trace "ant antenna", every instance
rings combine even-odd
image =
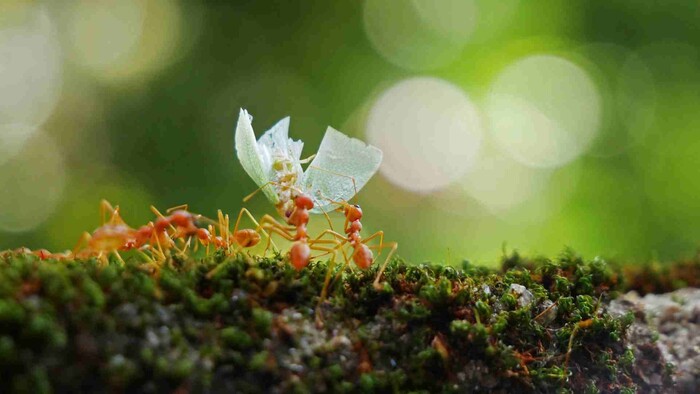
[[[244,197],[243,202],[245,203],[254,197],[257,193],[261,191],[266,187],[273,184],[278,184],[278,182],[276,181],[270,181],[261,186],[252,193]]]

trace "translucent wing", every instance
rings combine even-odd
[[[351,138],[329,126],[321,144],[318,152],[302,177],[302,188],[315,198],[315,206],[312,212],[318,213],[324,210],[328,210],[331,201],[346,201],[353,197],[367,182],[375,173],[378,169],[382,159],[382,152],[377,148],[367,144],[357,139]]]
[[[252,126],[252,118],[245,110],[241,108],[235,134],[235,146],[238,158],[242,166],[247,173],[260,188],[269,183],[268,168],[269,164],[265,164],[265,159],[256,142],[255,135]],[[273,188],[269,185],[264,187],[262,191],[265,195],[274,205],[280,200],[279,199]]]

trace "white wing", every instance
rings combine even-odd
[[[331,201],[339,202],[349,200],[362,188],[378,169],[382,159],[382,151],[357,139],[351,138],[329,126],[322,141],[318,152],[302,177],[302,188],[315,199],[315,206],[312,212],[319,213],[332,203]]]
[[[241,108],[235,134],[235,146],[238,158],[242,166],[247,173],[260,188],[266,185],[269,181],[268,173],[270,164],[266,163],[264,158],[256,142],[255,135],[252,126],[252,118],[245,110]],[[280,200],[279,199],[273,188],[269,185],[264,187],[262,191],[265,195],[274,205]]]

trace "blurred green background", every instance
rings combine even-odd
[[[304,157],[313,154],[327,125],[380,146],[386,155],[379,174],[360,192],[366,234],[381,229],[400,245],[399,254],[411,261],[457,262],[464,258],[488,264],[500,257],[502,245],[528,253],[554,254],[567,245],[590,257],[597,255],[622,259],[678,258],[695,252],[700,240],[700,130],[699,3],[695,0],[651,1],[594,0],[238,1],[75,1],[53,2],[2,0],[0,12],[0,249],[24,246],[61,251],[72,247],[81,233],[99,224],[98,203],[102,197],[120,205],[126,221],[135,226],[150,220],[149,204],[164,208],[187,202],[193,211],[213,216],[218,208],[237,214],[244,196],[256,189],[235,158],[232,135],[240,106],[250,110],[258,136],[283,116],[291,115],[290,135],[305,141]],[[274,210],[261,195],[247,205],[257,216]],[[318,217],[316,230],[325,225]]]

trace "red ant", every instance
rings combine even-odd
[[[27,254],[32,254],[38,257],[39,259],[44,260],[54,259],[55,260],[65,260],[71,258],[72,256],[71,252],[57,253],[53,253],[46,249],[32,250],[26,247],[21,247],[12,251],[8,251],[0,253],[0,256],[4,256],[8,253]]]
[[[136,230],[127,225],[121,217],[118,206],[114,208],[107,200],[102,200],[100,204],[100,208],[102,215],[102,225],[91,233],[84,232],[74,248],[71,256],[79,258],[96,257],[106,263],[107,254],[113,253],[123,265],[124,261],[118,251],[134,249],[144,246],[152,237],[153,231],[151,226],[143,226]],[[108,222],[106,219],[106,214],[108,210],[111,216]],[[86,244],[85,248],[82,247]]]
[[[252,193],[244,198],[245,203],[266,187],[276,184],[280,189],[280,193],[286,197],[274,206],[287,223],[286,227],[269,214],[265,214],[261,219],[257,229],[264,229],[268,234],[268,242],[265,251],[269,249],[271,239],[269,235],[273,232],[278,234],[287,240],[293,242],[289,252],[290,260],[295,269],[300,270],[309,264],[311,257],[311,250],[321,251],[325,254],[336,253],[334,249],[317,245],[320,244],[337,243],[336,241],[326,240],[309,240],[307,229],[309,218],[309,211],[314,208],[314,201],[310,196],[302,192],[293,185],[296,181],[296,174],[290,172],[280,176],[279,181],[271,181],[260,187]],[[324,212],[329,224],[332,226],[329,216]],[[308,161],[310,158],[303,161]]]
[[[18,249],[18,252],[34,254],[43,260],[50,259],[64,260],[71,258],[83,258],[96,257],[105,263],[108,255],[112,252],[122,264],[124,262],[117,251],[133,249],[141,247],[150,239],[152,231],[146,226],[136,230],[127,225],[119,213],[119,207],[113,207],[108,201],[103,199],[100,203],[100,209],[103,223],[91,234],[85,231],[71,252],[59,253],[52,253],[45,249],[33,251],[27,248]],[[110,215],[109,220],[105,219],[108,211]]]
[[[247,209],[243,208],[239,213],[233,232],[229,232],[230,223],[228,214],[224,215],[221,210],[218,210],[218,222],[212,220],[201,215],[188,212],[186,204],[166,210],[169,216],[164,216],[152,205],[151,209],[158,217],[155,224],[155,230],[159,232],[166,232],[170,229],[169,237],[173,239],[182,239],[185,243],[185,247],[179,252],[184,253],[189,245],[190,239],[195,236],[202,245],[207,246],[207,253],[210,245],[225,249],[230,252],[231,245],[235,244],[242,248],[252,247],[258,244],[260,240],[260,235],[255,229],[237,229],[244,213],[259,227],[257,222]],[[198,220],[203,220],[210,223],[207,229],[196,226]],[[220,235],[216,235],[216,225]]]
[[[308,265],[311,258],[311,251],[314,250],[335,254],[335,248],[320,246],[318,244],[337,243],[336,241],[326,240],[309,240],[307,230],[307,226],[309,219],[309,211],[314,208],[314,203],[311,197],[302,193],[298,193],[292,199],[294,207],[289,214],[285,213],[285,217],[286,221],[289,226],[285,226],[280,223],[271,216],[267,214],[262,217],[259,227],[270,232],[274,232],[286,239],[293,242],[289,252],[291,263],[295,269],[300,270]],[[295,231],[294,235],[291,231]]]
[[[385,248],[392,248],[378,272],[373,284],[376,289],[381,290],[380,279],[393,254],[397,250],[398,246],[397,242],[384,243],[384,232],[380,230],[363,240],[360,234],[362,227],[361,221],[363,214],[362,210],[359,205],[352,205],[346,202],[333,202],[341,206],[337,209],[342,210],[345,216],[345,220],[344,227],[345,235],[341,234],[330,229],[325,230],[313,241],[315,241],[327,234],[329,234],[338,239],[339,244],[332,249],[342,249],[347,243],[354,250],[348,259],[344,251],[343,253],[346,257],[345,262],[338,275],[339,277],[352,260],[360,269],[366,269],[370,267],[376,258],[373,255],[372,249],[377,249],[381,254],[381,250]],[[334,261],[332,260],[328,270],[319,302],[320,304],[326,297]],[[366,243],[377,237],[379,238],[379,245],[368,246]]]

